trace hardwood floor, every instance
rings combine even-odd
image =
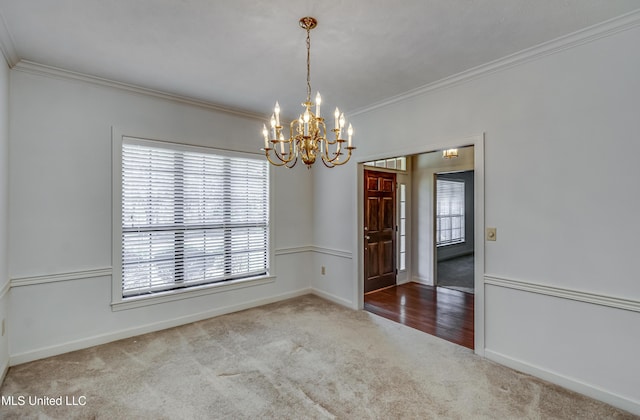
[[[364,309],[367,311],[471,349],[474,349],[474,295],[444,288],[439,288],[411,282],[369,293],[364,296]]]

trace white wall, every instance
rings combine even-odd
[[[299,275],[313,257],[307,248],[312,238],[312,228],[305,215],[311,212],[311,175],[305,168],[273,169],[274,204],[273,213],[276,280],[271,283],[179,301],[116,312],[111,309],[111,127],[116,127],[124,133],[212,147],[260,153],[262,121],[111,87],[40,73],[40,69],[20,66],[11,71],[10,120],[10,227],[9,274],[13,281],[9,309],[11,335],[10,350],[12,363],[17,363],[255,305],[310,291],[310,279]]]
[[[9,194],[9,133],[8,120],[9,112],[8,108],[9,104],[9,69],[4,60],[0,60],[0,323],[5,319],[5,327],[8,327],[7,320],[8,313],[9,295],[8,254],[8,234]],[[8,328],[6,328],[5,334],[0,336],[0,382],[3,378],[4,373],[9,363]]]
[[[314,194],[312,227],[313,231],[313,244],[319,249],[314,254],[312,265],[309,270],[314,292],[324,297],[352,308],[356,291],[354,281],[356,274],[353,270],[355,260],[354,256],[353,231],[356,225],[356,202],[344,190],[352,183],[351,179],[356,166],[353,158],[346,165],[330,169],[321,166],[313,169],[313,190]],[[321,266],[326,266],[326,275],[321,275]]]
[[[640,414],[640,367],[636,351],[640,346],[640,285],[635,264],[640,226],[635,220],[640,211],[639,179],[640,131],[640,55],[636,53],[640,40],[638,21],[623,31],[603,31],[604,36],[546,53],[500,68],[449,86],[432,90],[361,113],[351,119],[356,130],[357,159],[402,155],[405,151],[428,150],[444,143],[485,132],[485,225],[497,227],[497,242],[485,243],[485,355],[622,407]],[[352,251],[354,261],[323,286],[328,289],[349,278],[353,285],[361,257],[354,244],[357,233],[356,195],[359,178],[354,164],[345,171],[337,170],[318,172],[314,181],[316,201],[334,205],[343,217],[337,218],[331,213],[316,213],[315,239],[322,247]],[[354,304],[357,298],[356,285],[340,296]],[[333,235],[321,230],[331,222]]]

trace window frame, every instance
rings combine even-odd
[[[226,150],[217,148],[165,140],[160,140],[144,136],[126,134],[116,128],[112,128],[112,288],[111,305],[112,311],[116,311],[168,302],[266,284],[275,281],[274,270],[274,254],[273,237],[274,225],[272,220],[274,212],[273,188],[269,188],[268,203],[269,212],[267,257],[268,261],[266,274],[250,277],[233,279],[147,294],[124,297],[122,287],[122,168],[122,154],[123,142],[127,139],[136,142],[179,150],[212,153],[232,157],[256,158],[261,154]],[[272,179],[272,167],[268,164],[268,177]]]

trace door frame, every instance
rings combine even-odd
[[[475,174],[474,183],[474,246],[475,250],[474,267],[474,284],[475,294],[474,317],[474,353],[484,357],[485,341],[485,303],[484,282],[485,240],[484,242],[485,218],[484,187],[484,133],[470,137],[451,139],[430,145],[417,147],[374,155],[359,157],[357,163],[356,189],[357,211],[357,222],[353,233],[357,251],[353,254],[357,261],[353,294],[353,299],[356,309],[362,309],[364,305],[364,239],[362,233],[364,229],[364,162],[378,160],[400,156],[409,156],[440,151],[446,149],[474,146],[474,170]]]
[[[437,185],[438,175],[443,174],[451,174],[469,172],[473,172],[472,168],[467,170],[458,170],[439,172],[434,172],[433,177],[432,202],[433,206],[432,213],[433,218],[432,222],[433,230],[432,240],[433,254],[433,271],[432,275],[434,287],[438,287],[438,257],[437,234],[436,228],[437,226]],[[475,250],[475,226],[474,228],[474,252]],[[475,212],[475,201],[474,204],[473,202]],[[474,183],[475,181],[475,174],[474,176]],[[474,218],[474,224],[475,222],[475,216]]]

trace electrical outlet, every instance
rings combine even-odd
[[[486,240],[489,241],[496,241],[497,237],[497,229],[494,227],[490,227],[486,229]]]
[[[321,269],[321,274],[324,275],[326,274],[326,271],[325,266],[322,266]]]

